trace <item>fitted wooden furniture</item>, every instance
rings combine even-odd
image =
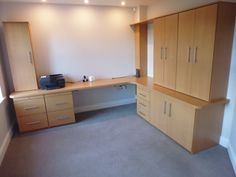
[[[228,77],[229,72],[230,60],[234,27],[236,6],[234,4],[224,3],[220,3],[203,7],[180,13],[179,16],[178,54],[177,67],[176,90],[204,100],[211,100],[226,97]]]
[[[227,100],[220,100],[213,102],[207,102],[188,96],[160,86],[154,85],[152,79],[148,78],[142,78],[137,81],[137,113],[146,120],[171,138],[190,152],[195,153],[213,146],[219,143],[219,139],[221,132],[221,128],[224,110],[224,106]],[[145,109],[140,109],[143,105],[140,106],[139,100],[143,100],[139,96],[138,91],[140,87],[146,92],[144,93],[149,93],[149,102],[145,104]]]
[[[45,95],[45,100],[48,116],[49,127],[50,126],[56,126],[71,123],[75,122],[74,108],[73,103],[72,92],[68,92],[64,93],[60,93],[56,94]]]
[[[3,24],[5,40],[6,44],[8,57],[11,70],[11,73],[15,91],[21,91],[38,89],[35,70],[34,62],[33,53],[30,36],[29,25],[27,22],[4,22]]]
[[[48,124],[46,110],[44,98],[43,96],[36,96],[32,97],[28,97],[18,98],[14,99],[14,104],[17,117],[17,119],[20,131],[22,132],[26,131],[30,131],[38,129],[47,128],[48,126]]]
[[[12,93],[10,96],[14,101],[20,127],[21,125],[21,115],[37,115],[36,117],[32,116],[28,118],[31,122],[27,122],[28,129],[21,128],[20,131],[27,131],[54,126],[74,122],[74,116],[72,96],[73,91],[124,84],[133,84],[137,85],[137,113],[151,124],[159,129],[185,148],[191,152],[197,152],[215,145],[218,143],[221,130],[224,106],[229,101],[225,99],[221,99],[210,102],[198,99],[154,84],[152,79],[147,77],[136,78],[134,77],[125,77],[125,78],[98,80],[86,83],[80,82],[72,84],[66,84],[65,88],[53,90],[39,90],[19,92]],[[48,124],[43,127],[29,127],[33,124],[39,124],[39,120],[33,120],[41,118],[45,120]],[[17,101],[22,101],[25,106],[17,104]],[[29,104],[26,100],[30,100]],[[26,108],[27,113],[24,112]],[[45,107],[43,110],[43,104]]]
[[[133,27],[134,31],[135,45],[135,68],[140,72],[140,76],[147,76],[147,25],[145,24],[141,24],[143,25],[136,25]]]
[[[177,13],[155,18],[138,23],[132,24],[131,26],[143,25],[145,24],[154,23],[154,35],[155,37],[154,42],[155,46],[154,55],[154,83],[203,100],[210,101],[226,97],[227,90],[233,39],[236,11],[236,3],[224,2],[218,2]],[[164,19],[175,15],[179,15],[178,22],[178,30],[177,59],[176,70],[172,62],[172,70],[165,67],[164,62],[159,58],[165,58],[165,50],[161,49],[165,36],[163,28],[165,21]],[[172,82],[165,83],[165,75],[169,75],[172,79]],[[170,56],[175,56],[175,51],[173,50]],[[175,30],[168,28],[168,29],[173,30],[171,34],[175,34]],[[171,77],[176,72],[176,77]],[[171,40],[174,36],[169,35]]]
[[[176,74],[177,46],[178,21],[178,14],[168,16],[159,18],[155,20],[154,21],[154,69],[154,83],[164,86],[168,88],[175,89]]]

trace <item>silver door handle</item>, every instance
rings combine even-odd
[[[40,107],[36,106],[34,106],[30,107],[24,108],[24,110],[29,110],[38,109]]]
[[[163,48],[161,46],[161,61],[163,58]]]
[[[172,104],[170,102],[169,107],[169,117],[173,116],[172,115]]]
[[[60,106],[68,104],[66,103],[68,102],[64,102],[62,103],[56,103],[56,106]]]
[[[167,60],[167,46],[165,49],[165,60]]]
[[[189,47],[188,54],[188,63],[192,62],[191,61],[191,47]]]
[[[164,105],[164,114],[166,114],[166,110],[167,102],[165,100]]]
[[[194,63],[197,63],[197,57],[198,51],[198,47],[195,48],[194,57]]]
[[[41,123],[41,121],[33,121],[35,122],[25,123],[28,125],[35,125]]]
[[[32,65],[33,63],[32,52],[30,50],[29,55],[29,60]]]
[[[66,116],[60,116],[56,118],[59,120],[68,119],[70,117]]]

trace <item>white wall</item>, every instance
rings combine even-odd
[[[28,21],[30,24],[32,40],[35,57],[37,76],[56,73],[61,73],[65,75],[68,81],[80,81],[83,75],[94,75],[97,79],[119,77],[135,74],[134,45],[134,37],[133,32],[129,25],[134,22],[135,17],[135,13],[132,8],[114,7],[90,6],[72,5],[34,4],[0,3],[0,21]],[[105,107],[110,104],[111,106],[128,103],[128,100],[134,102],[134,88],[130,86],[125,98],[123,92],[119,90],[114,91],[114,87],[101,90],[92,90],[86,94],[75,93],[75,98],[80,101],[75,101],[75,106],[77,111],[86,110],[97,107],[100,108]],[[82,100],[93,100],[90,106],[85,102],[79,102]],[[102,100],[98,93],[104,96]],[[116,99],[112,96],[116,94]]]
[[[148,24],[148,47],[147,45],[148,49],[148,75],[149,77],[153,77],[153,72],[154,66],[153,68],[154,56],[154,37],[153,24]]]
[[[63,73],[72,81],[77,81],[81,79],[82,75],[93,75],[97,78],[106,78],[117,77],[135,74],[134,65],[134,52],[133,31],[129,26],[134,20],[134,13],[132,8],[110,7],[86,6],[59,5],[37,4],[27,4],[5,3],[0,3],[0,21],[29,21],[31,28],[31,32],[35,57],[36,68],[38,76],[46,74],[57,73]]]
[[[11,138],[12,131],[12,121],[13,117],[10,110],[11,110],[11,107],[7,98],[3,99],[5,100],[0,99],[0,166],[2,161],[6,150],[9,142]],[[7,93],[7,87],[6,82],[4,78],[3,65],[1,53],[1,50],[0,52],[0,85],[3,95],[3,97],[6,97]]]

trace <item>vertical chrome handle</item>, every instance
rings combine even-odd
[[[161,61],[163,58],[163,48],[161,46],[161,50],[160,48],[161,52],[160,56],[161,54]]]
[[[166,110],[167,102],[165,100],[164,105],[164,114],[166,114]]]
[[[35,122],[25,123],[28,125],[35,125],[41,123],[41,121],[33,121]]]
[[[32,65],[33,63],[32,52],[30,50],[29,55],[29,60]]]
[[[194,63],[197,63],[197,57],[198,51],[198,47],[195,48],[194,57]]]
[[[189,47],[188,54],[188,63],[190,63],[191,59],[191,47]]]
[[[169,117],[173,116],[172,115],[172,104],[170,102],[169,107]]]
[[[167,46],[165,49],[165,60],[167,60]]]

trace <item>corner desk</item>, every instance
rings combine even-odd
[[[36,90],[19,92],[15,92],[10,95],[10,98],[13,99],[19,128],[20,132],[26,132],[46,128],[67,124],[75,122],[75,118],[72,93],[74,91],[126,84],[133,84],[137,86],[137,113],[148,122],[182,146],[190,152],[194,153],[218,144],[221,131],[224,109],[225,104],[228,103],[228,99],[221,99],[210,102],[205,101],[153,84],[152,78],[146,77],[137,78],[135,77],[125,77],[121,78],[97,80],[92,82],[65,83],[67,84],[64,88],[52,90]]]

